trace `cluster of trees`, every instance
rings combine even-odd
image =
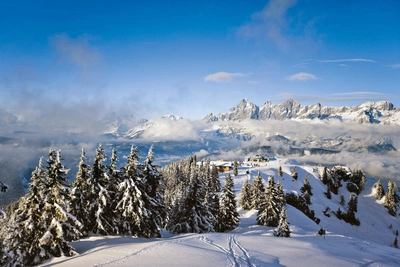
[[[358,209],[358,197],[356,194],[352,193],[351,192],[350,197],[350,198],[347,205],[347,210],[348,211],[344,212],[339,207],[335,214],[337,218],[353,225],[359,226],[360,225],[360,221],[355,215]],[[344,205],[344,198],[342,194],[340,203],[343,207]]]
[[[50,149],[46,165],[42,158],[32,174],[29,193],[21,198],[16,205],[16,209],[9,217],[6,225],[2,232],[2,245],[3,251],[2,264],[13,266],[24,266],[38,264],[51,257],[66,256],[71,256],[76,254],[74,250],[68,243],[86,236],[90,233],[108,234],[124,234],[145,237],[158,237],[166,221],[167,213],[164,204],[161,183],[161,176],[153,164],[153,153],[151,148],[144,162],[139,162],[137,147],[132,146],[130,153],[127,157],[127,163],[121,168],[117,169],[116,164],[118,158],[115,150],[113,150],[109,165],[104,165],[106,158],[103,148],[100,144],[96,151],[92,166],[86,163],[87,158],[83,149],[75,180],[72,184],[68,184],[67,175],[68,169],[63,165],[60,151]]]
[[[230,174],[227,174],[222,191],[219,179],[219,174],[215,165],[211,165],[209,160],[196,165],[196,157],[193,156],[167,166],[162,169],[163,179],[165,186],[165,202],[169,217],[166,229],[173,233],[196,233],[220,231],[224,231],[228,229],[232,229],[238,225],[239,221],[239,215],[236,209],[236,204],[233,179]]]
[[[397,203],[398,203],[400,199],[396,192],[397,188],[396,184],[392,181],[388,181],[388,188],[386,192],[385,191],[382,184],[381,180],[378,180],[377,184],[376,185],[376,192],[375,196],[377,200],[381,200],[384,196],[385,197],[384,201],[384,205],[388,210],[389,214],[393,215],[391,216],[396,216],[397,208]]]
[[[279,183],[275,183],[274,176],[269,176],[267,185],[265,188],[260,172],[257,175],[253,180],[252,184],[250,184],[248,177],[241,188],[241,196],[238,204],[245,210],[256,209],[258,210],[257,219],[257,224],[272,227],[277,227],[274,233],[275,236],[286,237],[290,237],[289,223],[286,219],[286,203],[283,190],[283,186]]]
[[[344,168],[340,167],[334,167],[331,169],[329,169],[325,166],[320,176],[321,181],[327,186],[327,190],[325,193],[328,199],[331,199],[331,193],[337,195],[340,187],[342,187],[342,181],[346,183],[346,187],[349,192],[354,193],[358,195],[364,188],[366,181],[366,177],[362,170],[357,169],[352,172],[348,172],[348,170]]]

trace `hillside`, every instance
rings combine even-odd
[[[322,171],[322,167],[298,165],[297,161],[278,158],[277,160],[268,162],[266,166],[253,167],[243,165],[239,170],[239,175],[234,178],[236,196],[239,197],[242,185],[248,176],[245,172],[247,169],[252,180],[259,170],[265,184],[270,174],[275,176],[275,182],[280,182],[283,186],[285,193],[294,192],[298,193],[306,174],[309,174],[309,181],[312,187],[311,207],[322,222],[318,225],[298,210],[288,205],[288,219],[292,233],[290,238],[273,237],[273,228],[256,225],[256,210],[244,211],[239,208],[241,221],[238,227],[231,232],[219,233],[191,234],[173,235],[164,230],[161,238],[150,239],[110,236],[95,236],[72,243],[80,255],[72,258],[59,258],[46,262],[40,266],[109,266],[113,265],[126,266],[138,265],[145,266],[303,266],[398,266],[400,262],[400,250],[392,247],[396,230],[400,229],[399,214],[395,218],[389,214],[380,201],[376,201],[372,187],[375,180],[369,179],[363,191],[359,194],[357,218],[361,221],[361,226],[353,226],[338,219],[331,213],[329,218],[322,213],[328,207],[334,212],[340,205],[340,196],[343,192],[347,202],[350,195],[345,186],[340,187],[338,195],[332,194],[332,200],[327,199],[324,193],[327,187],[318,179],[318,172]],[[299,176],[298,180],[292,179],[291,172],[295,165]],[[327,232],[325,237],[316,235],[321,225]],[[283,176],[278,176],[278,166],[282,166]],[[220,174],[222,184],[226,174]]]

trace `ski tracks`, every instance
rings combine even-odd
[[[227,247],[217,244],[205,235],[202,236],[200,240],[204,242],[209,245],[214,247],[225,253],[228,261],[228,266],[233,266],[237,267],[242,266],[247,266],[254,267],[255,265],[251,263],[251,258],[247,250],[239,243],[237,239],[237,235],[231,234],[226,234],[227,243]]]

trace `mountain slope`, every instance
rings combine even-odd
[[[324,193],[326,187],[317,177],[322,168],[314,166],[302,166],[293,160],[278,158],[262,166],[252,168],[246,164],[239,169],[239,175],[234,178],[236,195],[239,199],[241,187],[248,176],[252,179],[259,171],[265,183],[270,175],[274,175],[276,182],[280,182],[283,186],[285,193],[295,192],[299,195],[304,176],[308,174],[313,194],[311,198],[312,208],[321,221],[318,225],[294,207],[288,205],[288,219],[292,233],[290,238],[273,237],[273,227],[260,226],[256,224],[256,210],[244,211],[238,208],[241,220],[238,227],[231,232],[219,233],[190,234],[172,235],[164,230],[162,238],[154,239],[108,236],[95,236],[72,243],[80,255],[72,258],[55,258],[40,266],[109,266],[113,265],[126,266],[136,265],[143,266],[400,266],[400,250],[392,247],[396,229],[400,229],[399,215],[392,217],[378,200],[374,199],[372,187],[374,180],[370,179],[365,189],[359,196],[357,217],[361,220],[361,226],[354,226],[336,218],[332,213],[330,217],[325,216],[323,212],[327,207],[335,211],[340,205],[339,195],[343,193],[347,202],[349,193],[344,186],[340,188],[338,195],[332,194],[332,200],[327,199]],[[293,167],[297,168],[299,178],[295,181],[291,176]],[[316,235],[321,226],[328,232],[325,237]],[[279,177],[276,170],[282,166],[283,176]],[[226,174],[221,174],[220,178],[222,182]]]

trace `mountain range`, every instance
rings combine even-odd
[[[226,121],[239,121],[247,119],[259,120],[263,121],[268,120],[284,120],[288,119],[299,120],[315,120],[313,119],[326,120],[353,121],[360,123],[371,123],[388,125],[400,123],[400,110],[396,109],[393,104],[387,101],[374,102],[368,102],[352,107],[336,107],[324,106],[319,103],[312,105],[302,105],[297,101],[293,99],[289,99],[281,104],[273,104],[270,100],[259,106],[255,105],[247,99],[243,99],[237,106],[230,109],[225,113],[219,113],[217,116],[212,113],[208,114],[203,120],[207,122]]]

